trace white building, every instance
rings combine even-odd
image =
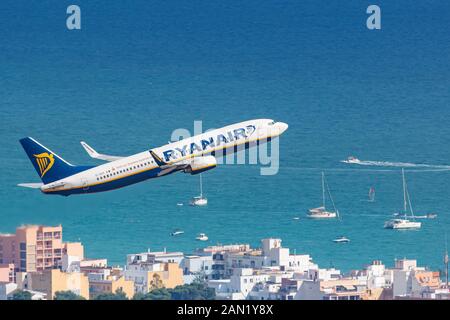
[[[263,284],[269,280],[270,276],[269,274],[261,274],[254,272],[254,270],[250,268],[236,268],[230,278],[226,280],[212,280],[208,281],[208,286],[214,288],[216,291],[216,295],[218,299],[245,300],[249,294],[257,284]]]
[[[395,266],[393,270],[393,297],[397,297],[406,296],[410,294],[412,290],[412,280],[411,273],[415,270],[420,271],[424,271],[424,268],[417,267],[417,260],[401,259],[395,261]]]
[[[0,282],[0,300],[7,300],[11,297],[13,293],[18,287],[16,283]]]
[[[262,240],[262,250],[257,250],[251,249],[247,251],[233,252],[228,252],[224,254],[226,272],[225,275],[229,276],[233,273],[233,269],[238,268],[246,268],[261,269],[264,267],[278,267],[283,271],[288,271],[305,272],[309,269],[318,267],[313,263],[311,257],[308,255],[302,255],[290,254],[289,248],[283,248],[281,245],[281,239],[268,238]]]
[[[134,281],[135,291],[137,293],[145,293],[149,292],[150,288],[148,287],[149,281],[148,276],[149,278],[149,272],[164,271],[164,266],[160,263],[141,262],[141,263],[126,264],[123,274],[126,280],[130,280]]]
[[[135,254],[127,254],[127,265],[135,263],[139,263],[143,262],[145,263],[164,262],[177,263],[180,265],[184,258],[184,254],[181,252],[169,252],[163,251],[153,252],[149,250],[149,251],[143,253]]]
[[[287,279],[292,277],[293,273],[269,268],[260,269],[244,268],[236,268],[229,279],[211,280],[208,281],[208,286],[216,290],[217,299],[230,299],[235,300],[256,299],[260,300],[275,299],[280,299],[279,292],[283,279]]]
[[[312,268],[307,270],[302,274],[301,272],[297,272],[295,273],[295,277],[296,279],[300,279],[325,281],[333,280],[338,279],[342,277],[341,271],[334,268],[321,268],[315,267],[317,268]]]
[[[214,264],[212,255],[198,256],[200,255],[186,255],[182,262],[180,267],[183,269],[183,275],[184,283],[187,284],[192,282],[198,277],[208,280],[212,278],[211,276],[213,272],[213,264]]]

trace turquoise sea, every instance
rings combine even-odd
[[[382,11],[382,30],[371,31],[366,28],[367,1],[174,1],[8,1],[2,1],[0,16],[0,138],[0,232],[12,232],[22,223],[63,225],[65,240],[84,242],[87,257],[107,257],[112,264],[125,264],[126,253],[163,249],[189,252],[202,245],[194,240],[196,233],[205,232],[210,238],[208,244],[249,243],[256,246],[263,237],[281,237],[284,245],[299,253],[309,253],[322,267],[333,265],[344,270],[360,268],[377,258],[392,266],[394,258],[417,258],[420,265],[441,269],[446,233],[450,231],[450,171],[431,167],[407,167],[406,178],[416,214],[436,212],[439,218],[424,221],[420,231],[399,232],[383,229],[383,222],[403,206],[400,167],[358,166],[340,163],[349,155],[368,160],[450,166],[450,3],[446,1],[376,1]],[[204,128],[218,127],[254,118],[269,118],[289,123],[289,128],[280,139],[281,167],[276,176],[261,176],[258,165],[223,165],[203,175],[204,189],[210,203],[204,209],[175,205],[198,194],[198,177],[179,173],[107,193],[71,197],[47,196],[37,191],[16,187],[17,183],[40,181],[17,140],[31,135],[73,164],[101,164],[87,156],[78,141],[85,140],[100,152],[119,155],[128,155],[165,144],[175,128],[193,129],[194,120],[202,120]],[[343,221],[312,221],[305,218],[307,209],[320,205],[321,197],[320,173],[324,170]],[[78,3],[82,13],[82,30],[66,30],[66,7]],[[330,241],[341,233],[352,239],[348,245],[337,245]],[[376,188],[376,200],[373,204],[366,201],[370,185]],[[168,236],[174,228],[182,228],[186,233],[178,238]]]

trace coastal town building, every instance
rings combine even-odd
[[[84,253],[84,249],[81,243],[77,242],[71,243],[70,242],[64,243],[62,240],[62,226],[51,226],[25,225],[17,228],[15,234],[0,234],[0,264],[15,264],[15,271],[30,272],[41,271],[59,266],[63,255],[78,256],[82,260]]]
[[[15,269],[14,264],[10,263],[8,264],[0,264],[0,282],[15,282]]]
[[[95,299],[98,295],[103,294],[113,294],[119,292],[125,293],[126,297],[130,299],[134,296],[134,282],[131,280],[126,280],[124,276],[111,274],[111,270],[105,269],[105,272],[99,273],[101,272],[91,273],[88,275],[89,283],[89,291],[90,299]]]
[[[153,289],[165,287],[166,288],[172,288],[183,284],[183,272],[178,263],[174,262],[160,262],[156,261],[152,262],[148,261],[133,261],[126,265],[123,274],[126,280],[133,281],[134,283],[134,293],[146,293]]]
[[[389,268],[379,260],[375,260],[360,270],[353,270],[345,274],[334,268],[320,268],[308,254],[296,254],[281,245],[281,239],[273,238],[262,239],[260,248],[253,248],[248,244],[217,245],[195,250],[191,255],[182,252],[152,251],[127,255],[125,267],[109,267],[107,259],[84,259],[84,247],[79,243],[62,243],[62,226],[51,227],[30,225],[17,228],[16,234],[0,234],[0,299],[10,299],[18,289],[30,292],[33,299],[54,299],[57,291],[70,291],[87,299],[95,299],[101,295],[122,292],[130,299],[137,293],[146,293],[158,288],[171,288],[196,281],[204,281],[209,288],[214,288],[216,299],[235,300],[365,300],[394,299],[450,299],[448,284],[442,281],[440,273],[417,265],[417,261],[412,259],[396,259],[393,267]]]
[[[59,291],[70,291],[87,299],[89,299],[89,282],[87,276],[79,272],[64,272],[58,269],[53,269],[49,270],[45,270],[40,272],[34,272],[28,273],[28,281],[27,288],[35,291],[44,292],[49,300],[51,300],[55,297],[55,293]]]
[[[13,282],[0,282],[0,300],[9,300],[12,295],[17,289],[17,284]]]
[[[185,256],[181,263],[181,267],[183,271],[183,278],[185,284],[190,283],[197,279],[208,280],[212,279],[214,261],[212,255],[185,255]]]

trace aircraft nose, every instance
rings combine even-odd
[[[281,122],[277,122],[277,125],[279,129],[280,133],[279,133],[280,135],[285,132],[288,128],[288,124]]]

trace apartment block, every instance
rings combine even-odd
[[[77,256],[83,259],[84,251],[82,244],[77,242],[71,243],[62,243],[62,226],[53,226],[25,225],[17,228],[15,234],[0,234],[0,264],[14,264],[17,272],[32,272],[41,271],[54,268],[60,266],[61,260],[63,255]]]

